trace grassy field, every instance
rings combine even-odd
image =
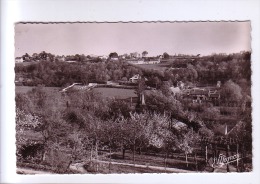
[[[163,64],[141,64],[139,65],[135,65],[135,66],[143,69],[154,70],[160,71],[163,72],[165,71],[165,69],[169,68]]]
[[[137,97],[136,93],[135,95],[135,90],[133,89],[129,89],[113,88],[94,88],[93,90],[100,93],[105,97],[109,97],[110,98],[114,97],[119,99],[123,99],[133,97]]]
[[[40,62],[34,61],[30,61],[32,62],[25,62],[19,63],[15,63],[16,66],[26,66],[39,63]]]
[[[34,88],[37,88],[34,86],[15,86],[15,90],[16,94],[21,93],[26,93]],[[60,88],[58,87],[43,87],[43,90],[48,93],[50,93],[50,94],[54,92],[56,93],[60,91]]]

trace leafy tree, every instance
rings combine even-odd
[[[23,60],[27,62],[30,61],[30,56],[27,52],[26,54],[22,56]]]
[[[111,120],[103,121],[101,125],[102,127],[102,134],[101,141],[102,141],[104,145],[109,147],[109,172],[110,170],[111,162],[112,150],[115,150],[121,146],[122,140],[122,133],[123,133],[121,128],[119,125],[118,121],[121,121],[118,119],[114,119],[116,120]]]
[[[154,85],[155,83],[156,88],[157,88],[161,81],[160,80],[156,75],[153,79],[152,78]]]
[[[148,53],[147,51],[143,51],[142,53],[142,57],[146,57]]]
[[[123,116],[125,118],[130,118],[130,113],[135,110],[130,106],[131,105],[127,102],[126,102],[119,100],[111,99],[109,102],[108,100],[109,115],[110,118],[115,120],[116,119]]]
[[[16,145],[17,147],[16,151],[18,158],[19,159],[20,159],[24,156],[21,155],[21,153],[25,147],[26,146],[34,145],[36,141],[29,138],[28,133],[36,132],[34,131],[43,124],[42,120],[39,116],[31,114],[32,113],[27,112],[27,113],[17,107],[16,110]],[[39,135],[38,140],[39,141],[41,141],[41,137]],[[35,153],[30,153],[33,154]]]
[[[204,107],[204,112],[203,113],[205,118],[211,119],[215,119],[219,118],[220,112],[220,110],[218,108],[214,107],[206,107],[205,109]]]
[[[161,86],[160,89],[164,95],[168,97],[171,96],[170,85],[171,84],[167,81],[168,82],[164,81]]]
[[[144,134],[145,124],[147,119],[145,118],[144,114],[131,113],[131,117],[129,119],[127,124],[124,125],[126,126],[128,131],[127,138],[127,142],[132,146],[133,156],[133,161],[135,165],[135,157],[136,149],[138,146],[141,150],[142,145],[146,145],[144,143],[146,139],[145,138]]]
[[[205,137],[209,139],[213,138],[214,134],[214,132],[208,128],[204,125],[204,126],[201,127],[198,132],[201,137]]]
[[[163,55],[164,60],[165,59],[169,59],[170,55],[168,53],[164,52]]]
[[[243,96],[242,95],[242,91],[240,86],[231,80],[228,80],[223,86],[221,90],[221,97],[223,101],[237,101],[237,102],[241,100]]]
[[[115,52],[113,52],[109,54],[109,58],[118,58],[118,54]]]
[[[196,145],[196,144],[199,140],[199,135],[192,130],[188,130],[187,132],[182,134],[181,138],[178,139],[178,145],[177,145],[179,149],[183,151],[185,154],[186,162],[187,168],[188,166],[188,154],[192,153]]]
[[[167,97],[164,95],[159,91],[151,91],[148,93],[146,93],[146,106],[149,111],[163,114],[167,113],[173,115],[177,115],[182,113],[183,109],[183,108],[180,102],[176,101],[173,97]]]
[[[39,55],[39,56],[42,60],[46,60],[48,55],[45,51],[42,51]]]
[[[176,146],[177,137],[169,126],[171,122],[170,118],[168,116],[164,116],[156,113],[151,114],[149,117],[148,119],[147,117],[147,121],[145,129],[145,135],[147,138],[149,145],[163,150],[165,154],[164,160],[165,164],[165,169],[167,165],[167,160],[168,154],[177,149],[177,144]]]
[[[135,93],[136,93],[138,97],[137,106],[136,105],[137,111],[139,111],[141,110],[142,112],[142,104],[143,106],[142,102],[142,98],[143,98],[146,87],[145,80],[146,79],[142,78],[138,80],[137,90],[136,88]]]

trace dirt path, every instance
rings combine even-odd
[[[172,168],[168,168],[157,166],[153,166],[137,164],[124,163],[116,162],[111,162],[111,164],[116,165],[133,166],[131,167],[145,168],[154,170],[167,171],[174,173],[195,173],[195,171],[184,170],[182,169]],[[89,173],[84,169],[83,164],[84,166],[84,162],[80,163],[71,164],[70,169],[77,171],[83,174],[84,173]],[[100,163],[110,164],[109,163],[109,161],[94,160]]]
[[[70,169],[81,173],[83,174],[84,173],[89,173],[83,168],[85,167],[83,167],[85,163],[83,162],[79,163],[75,163],[70,165]]]
[[[23,174],[53,174],[55,173],[45,171],[30,169],[32,168],[22,168],[18,167],[16,171],[18,172],[16,173]]]
[[[221,167],[215,169],[214,172],[216,172],[219,173],[217,172],[222,173],[227,173],[227,166],[225,165]],[[234,165],[229,165],[229,172],[237,172],[237,171],[236,167],[232,166]]]
[[[133,167],[146,168],[157,170],[165,171],[169,171],[175,173],[194,173],[194,171],[185,170],[181,169],[164,167],[156,166],[145,165],[137,164],[122,163],[118,162],[111,162],[111,164],[118,165],[133,166]],[[109,161],[97,161],[100,163],[107,163],[108,165]]]

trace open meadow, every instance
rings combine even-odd
[[[15,86],[15,93],[18,94],[23,94],[28,92],[35,88],[38,88],[35,86]],[[42,87],[43,91],[47,93],[48,94],[58,93],[61,89],[62,88],[56,87]]]
[[[167,69],[168,69],[168,66],[164,64],[138,64],[140,65],[135,65],[135,66],[140,68],[142,69],[149,70],[153,70],[163,72]]]
[[[133,97],[137,97],[137,94],[136,94],[134,89],[129,89],[113,88],[107,88],[103,87],[105,88],[95,88],[93,89],[95,93],[96,92],[101,93],[103,97],[113,98],[114,97],[118,99],[123,99]]]

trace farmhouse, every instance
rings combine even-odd
[[[110,61],[118,61],[120,59],[117,57],[112,57],[111,56]]]
[[[128,80],[133,83],[137,83],[140,78],[141,80],[141,76],[139,74],[135,75]]]
[[[141,56],[142,55],[136,52],[133,53],[130,53],[130,57],[133,58],[140,58]]]
[[[62,62],[64,62],[66,59],[64,55],[62,56],[55,56],[55,59],[54,60]]]
[[[140,59],[142,58],[136,58],[138,59],[132,58],[134,59],[128,59],[125,61],[131,64],[137,64],[135,65],[141,64],[139,65],[144,64],[158,64],[160,63],[160,59],[156,58],[144,58]]]
[[[208,98],[207,99],[208,95],[208,91],[207,91],[203,89],[193,88],[195,89],[192,89],[189,93],[190,96],[195,100],[207,100]]]
[[[128,62],[130,64],[145,64],[144,60],[142,59],[127,59],[126,62]]]
[[[174,97],[176,97],[181,94],[181,89],[178,87],[170,87],[171,92]]]
[[[160,62],[159,58],[158,60],[156,60],[144,61],[144,64],[159,64]]]
[[[160,58],[156,57],[143,57],[144,59],[144,63],[147,64],[159,64],[160,62]]]
[[[97,57],[103,60],[107,60],[108,58],[108,56],[104,55],[100,56]]]
[[[209,97],[210,100],[219,100],[220,98],[220,93],[216,91],[213,93],[209,93],[208,97]]]
[[[213,101],[213,102],[218,100],[220,99],[220,95],[219,91],[215,90],[214,91],[212,90],[201,88],[192,88],[194,89],[189,89],[184,91],[184,97],[192,99],[194,103],[202,103],[204,101]]]
[[[16,57],[15,60],[16,63],[20,63],[23,62],[23,58],[21,57]]]

